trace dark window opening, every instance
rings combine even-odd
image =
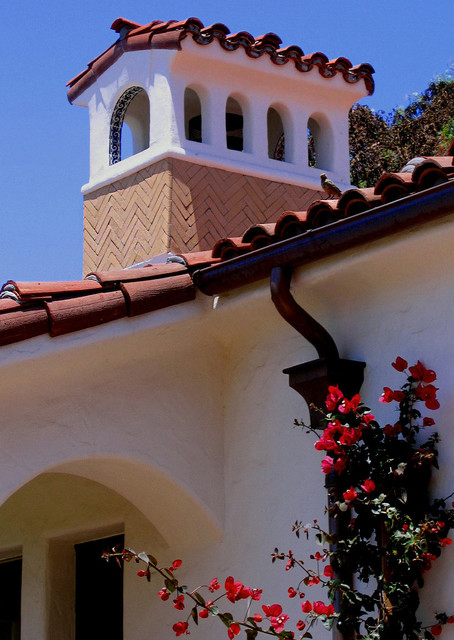
[[[16,559],[0,562],[0,640],[20,640],[21,587],[22,565],[22,558],[16,558]]]
[[[233,98],[229,97],[226,106],[226,144],[228,149],[243,151],[243,116],[240,104]]]
[[[124,535],[119,535],[75,545],[76,561],[76,601],[75,605],[76,629],[75,640],[99,640],[99,638],[109,638],[109,640],[122,640],[123,636],[123,570],[113,558],[108,562],[101,557],[104,551],[111,551],[113,547],[121,551],[124,547]]]
[[[190,88],[186,88],[184,96],[185,131],[186,139],[196,142],[202,143],[202,114],[200,98],[194,90]]]

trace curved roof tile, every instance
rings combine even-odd
[[[321,75],[328,78],[340,72],[347,83],[355,83],[363,79],[370,95],[374,92],[373,68],[369,63],[353,66],[347,58],[341,57],[329,61],[325,54],[318,52],[305,56],[302,49],[295,44],[281,49],[282,40],[275,33],[268,33],[255,38],[245,30],[231,35],[228,29],[222,22],[205,27],[198,18],[189,18],[183,21],[153,21],[146,25],[141,25],[123,18],[117,18],[110,27],[120,35],[119,40],[96,58],[87,64],[87,68],[68,82],[68,98],[71,103],[87,88],[95,82],[97,76],[108,68],[126,51],[160,48],[181,49],[180,41],[190,35],[196,43],[202,45],[209,45],[216,39],[224,50],[231,51],[242,47],[247,55],[253,59],[268,55],[274,64],[283,65],[292,60],[296,69],[301,72],[306,72],[317,66]]]
[[[337,199],[315,201],[304,211],[284,211],[276,223],[256,224],[245,230],[242,237],[225,238],[218,241],[212,251],[195,252],[171,256],[166,264],[155,264],[138,268],[90,273],[84,280],[69,282],[22,282],[9,280],[0,291],[0,346],[47,334],[53,337],[103,324],[121,318],[136,316],[192,300],[196,297],[196,274],[200,270],[279,242],[333,222],[359,214],[373,217],[375,207],[409,195],[423,197],[426,188],[440,182],[454,182],[454,157],[440,158],[419,158],[413,165],[413,173],[384,174],[373,188],[347,190]]]

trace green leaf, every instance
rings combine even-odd
[[[172,593],[176,590],[176,586],[174,581],[166,578],[164,581],[164,583],[167,589],[170,593]]]
[[[193,595],[200,604],[205,605],[206,601],[197,591],[193,593]]]
[[[257,636],[258,630],[256,629],[246,629],[246,635],[248,640],[255,640],[256,636]]]
[[[230,627],[233,621],[233,617],[232,614],[228,613],[218,613],[218,617],[219,617],[226,627]]]
[[[197,606],[194,606],[191,611],[191,616],[193,619],[196,625],[198,625],[198,617]]]
[[[214,615],[219,615],[219,608],[215,605],[213,605],[209,607],[209,611]]]

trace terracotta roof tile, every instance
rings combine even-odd
[[[401,173],[383,175],[373,188],[347,190],[338,199],[318,200],[312,203],[306,211],[285,211],[275,223],[257,224],[245,229],[243,236],[219,239],[211,251],[187,253],[169,257],[167,263],[127,269],[92,273],[85,280],[69,282],[21,282],[9,280],[0,291],[0,346],[45,334],[56,336],[92,327],[128,316],[132,317],[193,300],[197,292],[198,273],[202,274],[229,260],[252,253],[263,255],[266,263],[266,247],[300,235],[304,239],[317,228],[358,215],[358,219],[368,216],[372,219],[376,208],[404,197],[423,198],[427,188],[443,183],[454,184],[453,156],[440,158],[418,158],[411,161]]]
[[[121,289],[125,296],[128,307],[128,316],[134,316],[153,311],[194,299],[196,294],[195,287],[189,274],[185,273],[171,278],[148,280],[144,281],[126,282],[121,283]]]
[[[167,49],[180,49],[182,40],[190,36],[198,45],[210,45],[215,39],[225,51],[232,51],[242,47],[247,55],[252,58],[259,58],[267,54],[275,65],[283,65],[291,61],[299,72],[306,72],[317,66],[321,75],[328,78],[340,72],[347,83],[355,83],[364,79],[369,95],[374,92],[373,67],[368,64],[353,66],[347,58],[341,57],[329,61],[325,54],[318,52],[306,56],[296,44],[281,49],[281,39],[273,32],[254,38],[250,33],[243,31],[231,35],[228,28],[222,22],[205,27],[201,21],[193,17],[182,21],[171,20],[166,22],[156,21],[141,25],[119,17],[110,27],[120,35],[120,39],[96,58],[87,64],[87,68],[68,82],[68,98],[70,103],[95,81],[97,76],[108,68],[126,51],[162,48]]]

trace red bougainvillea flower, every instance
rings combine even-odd
[[[178,560],[174,560],[171,567],[168,568],[169,571],[173,571],[180,567],[182,563],[182,560],[176,559]]]
[[[313,611],[318,615],[324,615],[326,612],[327,607],[326,606],[323,602],[319,601],[315,601],[313,604]]]
[[[169,593],[165,587],[158,592],[158,596],[164,601],[166,601],[168,600],[170,596],[170,591]]]
[[[397,371],[402,372],[408,367],[408,365],[407,361],[399,356],[395,359],[397,360],[391,364]]]
[[[399,390],[394,390],[394,391],[387,387],[384,387],[383,392],[379,399],[380,403],[389,403],[393,401],[401,402],[405,397],[405,393]]]
[[[293,598],[297,596],[297,592],[293,587],[289,587],[288,590],[288,596],[289,598]]]
[[[218,578],[213,578],[210,582],[209,586],[208,587],[209,591],[212,593],[217,590],[221,588],[221,586],[218,582]]]
[[[429,427],[435,425],[435,421],[432,418],[426,417],[424,418],[423,419],[423,426],[425,427]]]
[[[436,380],[436,373],[432,370],[426,369],[424,365],[418,360],[417,364],[409,368],[410,373],[413,378],[418,381],[425,383],[430,383]]]
[[[172,628],[174,632],[175,632],[177,637],[183,634],[184,633],[188,633],[188,622],[178,622],[174,624]]]
[[[184,601],[184,597],[183,595],[179,595],[174,601],[173,599],[174,605],[174,607],[179,610],[183,610],[185,608]]]
[[[303,631],[306,626],[306,623],[304,621],[300,620],[296,623],[296,627],[299,631]]]
[[[302,611],[305,613],[310,613],[312,610],[312,603],[309,601],[303,601],[301,605]]]
[[[338,409],[340,413],[346,414],[350,412],[356,412],[361,400],[360,394],[355,394],[351,400],[343,399],[339,405]]]
[[[438,636],[441,635],[442,631],[442,626],[439,624],[438,624],[431,627],[431,632],[434,636]]]
[[[257,613],[255,614],[254,614],[253,618],[256,623],[260,623],[263,619],[263,616],[261,614]]]
[[[255,588],[251,590],[250,591],[250,596],[252,600],[259,601],[261,598],[262,593],[262,589],[259,589]]]
[[[230,640],[233,640],[234,636],[238,635],[240,632],[240,625],[237,623],[233,623],[229,626],[228,631],[228,636]]]
[[[274,605],[263,605],[262,608],[267,618],[280,616],[282,613],[282,609],[281,605],[277,604],[272,604]]]
[[[446,537],[446,538],[441,539],[440,544],[441,542],[441,546],[448,546],[452,544],[452,540],[451,539]]]
[[[371,479],[367,479],[361,487],[366,493],[370,493],[374,491],[375,489],[375,484],[373,480]]]
[[[345,456],[340,456],[334,463],[333,468],[334,466],[334,470],[338,473],[341,473],[346,467],[347,461],[347,457]]]
[[[207,618],[209,616],[209,612],[208,609],[201,609],[198,615],[199,615],[199,618]]]
[[[230,576],[226,578],[225,585],[226,595],[228,600],[233,603],[240,599],[240,593],[244,587],[242,583],[238,581],[234,581],[233,577]]]
[[[452,624],[454,623],[454,616],[449,616],[447,619],[447,623]]]
[[[431,384],[423,385],[419,384],[415,391],[417,397],[425,402],[425,406],[429,409],[434,410],[438,409],[440,405],[436,398],[436,391],[439,389]]]
[[[308,586],[312,586],[316,585],[320,583],[320,579],[316,576],[312,576],[311,578],[306,578],[305,580],[305,584]]]
[[[387,437],[392,438],[397,437],[397,436],[401,431],[401,426],[399,422],[396,422],[394,425],[388,424],[384,427],[384,432]]]
[[[314,556],[314,559],[318,561],[323,561],[326,557],[326,555],[321,553],[317,551]]]
[[[334,571],[331,565],[327,565],[324,569],[324,576],[331,578],[333,578],[335,575]]]
[[[335,611],[335,609],[333,605],[331,604],[326,607],[325,615],[327,616],[331,616],[334,615]]]
[[[140,577],[144,577],[150,574],[148,570],[139,570],[137,573],[138,576]]]
[[[332,471],[333,467],[334,459],[330,456],[326,456],[321,462],[321,469],[323,473],[328,474]]]
[[[357,492],[355,490],[353,486],[352,487],[342,494],[345,501],[346,502],[351,502],[355,500],[357,496]]]
[[[343,398],[343,394],[337,386],[328,386],[328,394],[326,400],[326,405],[329,412],[333,411],[336,409],[339,402]]]
[[[286,614],[282,614],[280,615],[274,618],[274,616],[270,618],[270,624],[273,628],[276,633],[279,633],[283,631],[286,623],[289,619],[289,616]]]

